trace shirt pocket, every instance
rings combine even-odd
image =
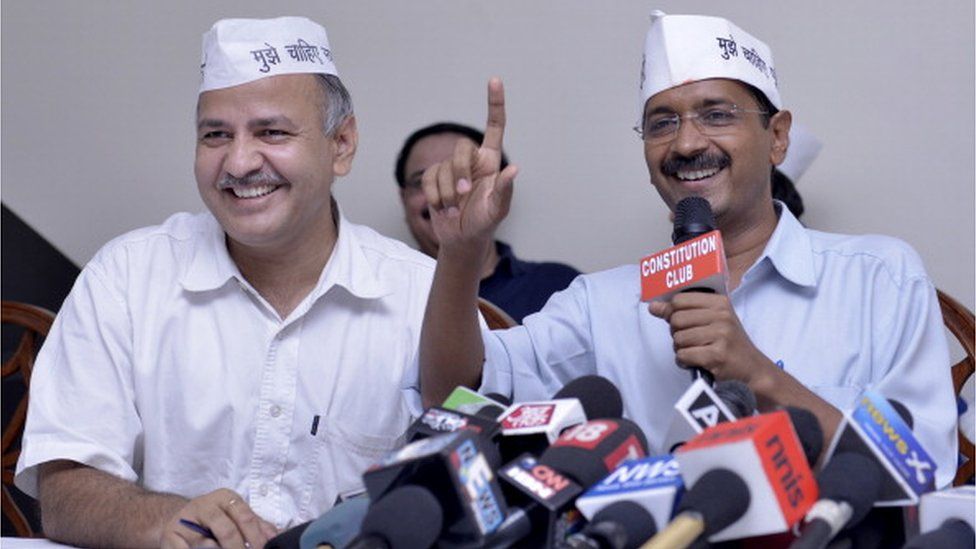
[[[331,478],[335,491],[335,497],[344,499],[363,491],[362,473],[369,467],[378,462],[396,449],[402,446],[405,440],[405,430],[383,434],[365,433],[357,429],[323,418],[317,438],[322,447],[319,454],[327,463],[322,464],[326,482]]]

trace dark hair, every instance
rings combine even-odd
[[[754,98],[760,110],[765,111],[767,114],[761,116],[762,123],[764,128],[768,128],[771,117],[780,111],[771,102],[763,92],[754,86],[740,81],[747,89],[747,90]]]
[[[407,160],[413,148],[419,140],[429,136],[450,133],[458,134],[470,139],[480,145],[484,139],[484,133],[470,126],[452,122],[441,122],[424,127],[413,132],[405,141],[397,157],[395,168],[395,178],[399,187],[403,188],[406,183],[406,176],[405,172]],[[502,151],[500,168],[503,169],[509,164],[506,155]]]
[[[804,209],[803,201],[793,182],[779,169],[773,169],[771,180],[771,190],[772,198],[777,199],[785,203],[792,214],[798,219],[802,216]]]

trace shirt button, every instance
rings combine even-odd
[[[270,490],[268,485],[266,484],[262,484],[259,488],[259,494],[262,496],[267,496]]]
[[[279,405],[275,404],[270,407],[270,413],[272,417],[276,418],[280,416],[282,411],[281,407]]]

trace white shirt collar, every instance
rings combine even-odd
[[[756,265],[761,264],[765,258],[781,276],[799,286],[812,287],[816,285],[816,278],[814,264],[814,255],[810,238],[806,230],[782,202],[774,201],[779,218],[777,225]]]
[[[361,241],[356,234],[358,226],[348,221],[336,205],[338,224],[338,237],[334,248],[310,296],[312,303],[334,286],[343,286],[351,295],[364,299],[374,299],[388,295],[393,291],[389,284],[377,277],[367,257]],[[218,289],[232,279],[236,279],[242,283],[248,284],[227,250],[224,231],[212,214],[207,214],[205,229],[208,233],[192,251],[192,256],[180,282],[186,290],[200,292]]]

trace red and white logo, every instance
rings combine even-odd
[[[631,435],[617,448],[606,456],[603,461],[609,472],[612,471],[626,461],[645,457],[645,451],[635,435]]]
[[[572,446],[585,448],[591,450],[597,446],[602,440],[618,429],[618,423],[611,421],[597,420],[594,420],[572,427],[564,432],[553,445],[556,446]]]
[[[555,404],[525,404],[520,406],[502,420],[502,429],[521,429],[533,427],[538,427],[547,425],[552,419],[555,408]]]

